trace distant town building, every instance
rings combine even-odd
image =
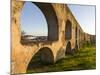
[[[47,36],[38,36],[28,35],[24,35],[23,37],[22,35],[22,40],[29,41],[46,41],[47,40]]]

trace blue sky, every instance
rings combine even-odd
[[[91,34],[95,34],[95,6],[79,5],[70,5],[72,4],[68,5],[68,6],[72,12],[78,22],[84,31]]]
[[[30,2],[26,2],[24,5],[23,9],[22,10],[20,20],[21,18],[21,30],[23,30],[27,33],[26,34],[36,35],[40,36],[43,35],[47,35],[48,33],[47,23],[45,17],[39,8],[34,4]],[[95,7],[93,6],[87,6],[73,5],[68,5],[68,6],[77,20],[78,22],[81,26],[84,31],[91,34],[95,34]]]
[[[21,18],[20,16],[21,20],[21,30],[26,32],[26,34],[37,35],[41,36],[42,35],[47,35],[48,31],[47,24],[45,17],[39,8],[34,4],[30,2],[26,2],[24,5],[24,6],[21,13]]]

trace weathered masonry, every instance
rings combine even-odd
[[[21,41],[21,36],[20,19],[21,11],[25,2],[24,1],[20,1],[12,0],[12,8],[11,16],[12,22],[11,29],[12,37],[11,41],[12,45],[11,47],[12,51],[11,54],[12,52],[11,59],[12,57],[11,64],[11,70],[12,74],[17,73],[26,73],[27,68],[32,58],[36,53],[40,52],[41,54],[41,59],[43,62],[50,63],[54,63],[58,60],[64,57],[65,55],[65,54],[74,52],[78,51],[80,47],[81,47],[85,40],[88,41],[89,41],[90,38],[86,38],[86,37],[90,37],[90,35],[86,35],[78,23],[69,9],[66,4],[59,4],[53,3],[55,4],[47,3],[41,3],[31,2],[33,3],[40,8],[40,9],[43,13],[45,15],[48,26],[48,41],[44,42],[36,42],[31,45],[22,44]]]

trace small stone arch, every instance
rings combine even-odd
[[[75,32],[75,52],[78,52],[78,29],[76,25]]]
[[[80,40],[81,35],[80,28],[79,31],[79,35],[78,33],[79,38],[78,36],[79,40],[78,43],[79,49],[81,46],[81,38]]]
[[[79,48],[77,40],[75,40],[75,52],[77,53],[79,50]]]
[[[65,54],[71,54],[72,53],[71,42],[69,40],[66,46],[66,49]]]
[[[54,57],[53,53],[51,49],[47,47],[44,47],[40,49],[39,50],[32,58],[29,63],[27,67],[27,70],[26,71],[37,68],[41,66],[41,67],[45,65],[52,64],[54,63]]]
[[[75,32],[75,38],[77,41],[78,29],[76,25]]]
[[[67,40],[71,40],[72,36],[72,24],[70,20],[68,20],[66,21],[65,32],[65,39]]]

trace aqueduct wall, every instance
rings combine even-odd
[[[83,36],[86,34],[84,32],[78,23],[69,9],[66,4],[59,4],[53,3],[55,4],[47,3],[36,3],[32,2],[37,6],[38,6],[45,16],[47,21],[48,27],[48,41],[44,42],[36,42],[31,45],[22,44],[21,41],[21,36],[20,19],[21,11],[25,2],[24,1],[20,1],[12,0],[12,8],[11,16],[12,22],[11,29],[12,37],[11,41],[12,45],[12,56],[11,64],[12,68],[11,69],[13,74],[16,73],[26,73],[27,68],[29,64],[29,63],[34,55],[39,51],[41,51],[41,57],[42,61],[49,63],[54,63],[58,60],[64,57],[66,53],[74,51],[77,51],[82,45],[82,44],[87,38],[84,39],[84,37],[89,37],[90,35]]]

